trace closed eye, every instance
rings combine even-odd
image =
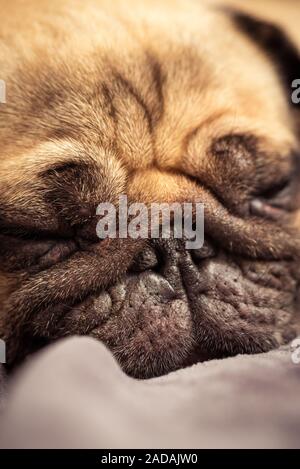
[[[250,210],[253,215],[266,217],[272,219],[278,219],[294,209],[296,197],[296,189],[293,177],[289,177],[269,187],[260,193],[254,196],[250,203]]]
[[[40,237],[42,238],[33,237],[32,239],[28,238],[24,238],[6,235],[0,233],[0,250],[1,268],[7,272],[15,272],[24,269],[30,272],[35,273],[50,267],[60,262],[68,257],[78,250],[78,246],[75,240],[62,240]]]
[[[287,178],[278,183],[264,191],[261,195],[261,198],[267,202],[275,206],[288,209],[290,204],[292,195],[293,187],[293,178]]]

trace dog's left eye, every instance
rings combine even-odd
[[[62,261],[74,253],[78,248],[76,243],[72,240],[44,239],[45,238],[38,239],[37,237],[24,239],[14,236],[5,235],[0,233],[0,255],[1,267],[4,271],[11,272],[15,272],[19,270],[27,270],[33,273],[46,269]]]
[[[250,203],[250,210],[253,215],[261,216],[275,220],[280,218],[288,212],[293,210],[293,202],[295,202],[293,195],[294,193],[294,186],[292,178],[287,178],[266,189],[262,192],[254,197]]]

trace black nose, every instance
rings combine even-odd
[[[168,276],[168,272],[177,269],[178,265],[184,257],[188,256],[193,264],[197,265],[202,261],[216,255],[216,251],[211,241],[206,240],[202,248],[193,250],[186,250],[185,241],[176,239],[150,239],[145,249],[139,253],[134,259],[131,265],[130,270],[134,272],[142,272],[148,270],[152,270]]]

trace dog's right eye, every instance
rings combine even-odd
[[[261,198],[272,205],[279,208],[283,208],[288,209],[291,202],[292,193],[293,189],[293,178],[286,178],[265,190],[261,195]]]
[[[292,211],[294,207],[293,208],[294,197],[293,199],[294,189],[293,178],[286,178],[281,181],[269,187],[260,193],[255,196],[250,203],[250,210],[253,215],[262,216],[273,219],[277,219],[280,218],[288,212]]]
[[[290,214],[300,208],[300,153],[296,151],[291,153],[288,167],[265,167],[263,172],[259,173],[264,175],[259,187],[253,195],[250,204],[250,212],[254,215],[277,220]],[[263,184],[263,180],[269,180]]]

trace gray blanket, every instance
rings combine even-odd
[[[8,395],[0,425],[0,446],[24,448],[215,448],[300,448],[300,365],[293,364],[289,348],[252,356],[241,356],[198,364],[163,377],[145,381],[132,380],[123,373],[108,350],[101,343],[89,338],[75,337],[63,340],[38,354],[28,362],[8,386]]]

